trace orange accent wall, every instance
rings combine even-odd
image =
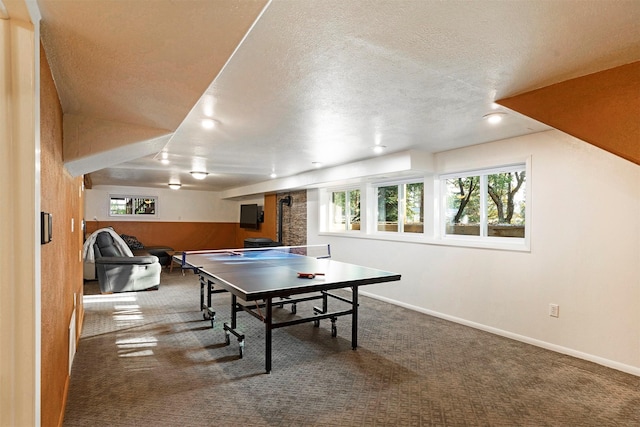
[[[277,227],[277,208],[276,195],[264,195],[264,204],[263,208],[264,214],[264,221],[258,230],[243,229],[238,227],[238,231],[236,239],[236,247],[242,247],[244,244],[244,239],[249,238],[266,237],[276,241]]]
[[[69,349],[69,325],[73,310],[74,292],[77,296],[76,336],[72,338],[78,341],[84,313],[82,304],[83,288],[82,263],[80,257],[82,246],[81,222],[83,215],[83,203],[80,193],[82,186],[82,177],[72,178],[63,166],[62,151],[62,111],[43,47],[40,49],[41,143],[41,210],[53,214],[52,242],[41,246],[41,352],[41,426],[62,426],[69,379],[68,371]],[[72,232],[71,227],[72,218],[75,224]]]
[[[530,117],[640,165],[640,61],[556,84],[495,102]]]
[[[179,251],[184,250],[227,248],[237,248],[236,241],[237,229],[239,228],[237,223],[189,222],[160,222],[138,221],[88,221],[86,225],[87,231],[87,237],[98,228],[111,227],[119,234],[125,234],[135,236],[144,246],[169,246]]]

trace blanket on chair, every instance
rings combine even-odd
[[[83,249],[83,258],[85,263],[95,263],[95,257],[93,247],[98,234],[101,232],[107,232],[113,236],[115,244],[128,256],[134,256],[131,250],[122,238],[111,228],[101,228],[92,233],[90,237],[84,242]]]

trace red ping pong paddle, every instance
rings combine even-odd
[[[297,273],[299,278],[305,278],[312,279],[316,277],[314,276],[324,276],[324,273],[305,273],[299,272]]]

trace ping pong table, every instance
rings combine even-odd
[[[307,246],[297,246],[196,251],[184,251],[180,259],[183,270],[190,269],[200,277],[200,308],[203,312],[203,318],[214,323],[216,313],[211,305],[213,292],[229,292],[231,296],[231,320],[223,324],[226,345],[230,345],[230,334],[238,339],[240,358],[243,358],[245,334],[237,330],[237,313],[246,312],[265,324],[265,371],[270,374],[272,366],[272,329],[312,322],[319,328],[321,320],[327,319],[331,320],[331,336],[337,337],[336,321],[338,317],[350,315],[352,320],[351,341],[353,350],[357,349],[358,307],[359,286],[400,280],[400,274],[332,260],[329,245],[311,245]],[[312,316],[306,317],[296,316],[285,321],[274,321],[273,308],[290,306],[292,314],[297,314],[296,303],[321,299],[321,307],[314,306]],[[350,304],[350,308],[329,312],[328,299],[335,299]],[[330,291],[342,288],[351,288],[351,300]]]

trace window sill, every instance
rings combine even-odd
[[[384,233],[367,234],[361,231],[356,231],[352,232],[321,232],[317,234],[321,236],[375,240],[409,243],[442,246],[497,250],[521,252],[530,252],[530,246],[526,239],[495,238],[495,240],[490,241],[477,239],[461,238],[448,236],[443,238],[434,238],[419,234],[412,235],[407,233],[401,234],[388,232]]]

